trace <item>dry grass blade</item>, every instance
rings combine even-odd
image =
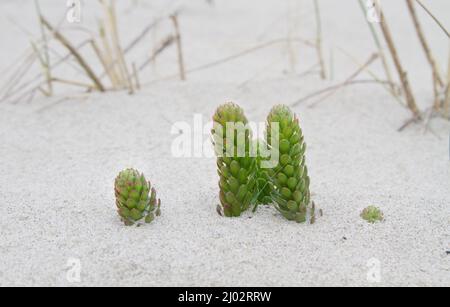
[[[76,48],[72,46],[72,45],[59,31],[55,30],[49,22],[41,15],[40,18],[42,22],[53,34],[57,40],[61,42],[72,54],[81,66],[85,71],[88,76],[94,83],[97,90],[98,90],[104,93],[105,89],[101,82],[87,63],[79,53]]]
[[[128,67],[126,63],[123,51],[120,42],[118,31],[117,23],[116,12],[114,4],[116,2],[111,1],[109,6],[102,0],[103,4],[109,20],[109,24],[115,53],[119,63],[119,67],[122,73],[122,79],[128,84],[126,84],[130,93],[135,92],[131,83],[131,79]]]
[[[179,68],[180,78],[182,81],[186,81],[186,76],[184,62],[182,47],[181,40],[181,36],[179,28],[178,18],[177,15],[173,15],[170,17],[173,23],[175,32],[175,39],[177,47],[177,52]]]
[[[132,81],[132,77],[130,73],[128,71],[129,71],[127,66],[127,81],[129,86],[129,94],[133,94],[135,93],[135,89]]]
[[[418,123],[420,120],[415,116],[411,118],[406,121],[405,122],[402,126],[397,129],[398,132],[402,132],[403,131],[410,125],[414,123]]]
[[[99,31],[102,44],[104,51],[104,58],[107,65],[104,71],[99,78],[103,78],[106,75],[111,75],[113,86],[117,88],[123,83],[120,77],[120,74],[116,71],[117,65],[117,61],[113,59],[113,53],[106,34],[105,25],[101,22],[99,25]]]
[[[449,51],[448,67],[447,74],[447,86],[445,95],[444,108],[444,112],[446,117],[450,119],[450,49]]]
[[[110,64],[108,61],[106,56],[102,52],[95,41],[96,40],[91,40],[90,43],[93,49],[104,69],[113,87],[116,88],[118,84],[116,77],[115,77],[110,68]]]
[[[383,34],[389,49],[397,71],[402,84],[402,86],[406,99],[409,108],[414,115],[416,117],[420,118],[421,116],[419,109],[417,106],[415,99],[410,86],[408,77],[401,64],[399,56],[396,48],[390,31],[383,12],[381,8],[377,8],[379,9],[381,21],[380,24]]]
[[[19,86],[21,80],[30,69],[33,65],[33,64],[36,60],[36,54],[33,52],[30,57],[29,57],[21,64],[19,66],[15,72],[10,76],[8,82],[7,81],[3,87],[2,86],[1,92],[5,92],[1,99],[2,101],[7,99],[16,92],[18,92],[14,90]],[[41,74],[39,74],[39,77],[41,77]]]
[[[51,87],[52,82],[48,67],[43,57],[40,52],[39,48],[37,46],[34,42],[31,42],[32,47],[39,61],[41,68],[46,79],[47,84],[49,88],[48,90],[41,89],[41,92],[46,96],[51,96],[52,94]]]
[[[440,89],[438,85],[438,81],[435,74],[433,74],[432,78],[434,99],[433,108],[435,111],[439,112],[442,104],[440,92]]]
[[[41,19],[39,17],[39,21],[42,38],[44,58],[42,58],[39,56],[42,68],[43,68],[44,75],[47,81],[47,92],[50,97],[53,93],[52,79],[51,70],[51,66],[49,54],[48,44],[47,37],[44,24],[43,24]],[[41,11],[38,0],[35,0],[35,4],[38,15],[39,16],[37,17],[42,16]],[[34,48],[36,52],[40,53],[39,52],[37,48]]]
[[[25,69],[25,72],[17,72],[18,77],[19,75],[19,80],[14,80],[13,85],[16,85],[17,89],[13,90],[12,87],[2,98],[2,100],[10,99],[16,95],[25,95],[33,91],[37,90],[37,89],[42,86],[46,83],[39,80],[43,77],[40,73],[36,75],[31,79],[23,83],[19,83],[20,79],[24,77],[27,71],[31,68],[33,63],[36,59],[34,52],[33,55],[32,62],[27,65],[24,65]],[[74,55],[70,52],[60,59],[51,66],[53,69],[67,62]],[[85,41],[77,45],[76,49],[80,49],[86,45],[87,45],[89,41]]]
[[[359,75],[371,65],[379,56],[378,54],[373,54],[364,65],[363,65],[345,81],[339,84],[325,89],[307,96],[298,100],[291,104],[292,108],[310,99],[321,95],[330,91],[326,96],[319,100],[311,104],[310,107],[311,107],[321,102],[332,95],[341,88],[350,85],[358,75]],[[374,83],[383,83],[380,81],[370,80]]]
[[[133,41],[128,44],[128,45],[124,50],[124,54],[126,54],[130,51],[144,38],[145,38],[150,31],[161,22],[162,19],[158,19],[150,24],[145,28],[143,30]]]
[[[321,69],[321,77],[322,79],[326,79],[326,71],[325,67],[323,54],[322,39],[322,29],[320,11],[318,0],[314,0],[314,4],[316,23],[316,47],[320,65]]]
[[[140,82],[139,73],[137,69],[136,64],[133,62],[132,64],[133,74],[135,85],[137,90],[140,90],[141,89]]]
[[[440,87],[444,86],[444,83],[440,73],[439,68],[435,59],[428,44],[424,33],[418,18],[414,5],[413,0],[407,0],[408,8],[414,23],[415,28],[422,46],[426,55],[428,61],[438,82]]]
[[[392,74],[387,61],[385,53],[373,23],[369,22],[369,21],[366,16],[366,10],[365,6],[363,2],[365,0],[359,0],[359,3],[363,14],[367,22],[367,24],[371,32],[373,38],[377,47],[380,57],[386,76],[387,80],[389,81],[391,85],[390,89],[393,95],[398,96],[399,93],[395,87],[395,82],[393,81]]]
[[[432,70],[434,82],[437,82],[440,87],[444,87],[444,83],[433,55],[426,39],[422,28],[417,15],[414,5],[413,0],[406,0],[408,8],[416,30],[418,36]]]
[[[282,38],[280,39],[276,39],[263,43],[251,48],[245,50],[238,53],[215,61],[186,70],[186,74],[192,73],[208,69],[231,61],[247,55],[265,48],[270,47],[277,44],[286,43],[286,38]],[[308,47],[315,48],[315,44],[307,40],[298,37],[290,40],[292,41],[303,44]],[[178,72],[177,74],[164,77],[160,79],[155,80],[145,83],[145,85],[154,84],[152,83],[169,80],[179,76]]]
[[[70,85],[81,87],[91,90],[95,90],[95,87],[94,87],[90,84],[85,83],[76,81],[68,80],[63,79],[54,77],[52,80],[53,82],[57,82],[65,84]]]
[[[444,32],[447,36],[449,38],[450,38],[450,34],[447,30],[442,24],[434,15],[420,0],[415,0],[427,13],[437,24]]]
[[[26,49],[22,54],[13,60],[9,64],[6,68],[0,71],[0,76],[3,78],[10,72],[14,70],[17,67],[23,64],[24,58],[25,60],[33,56],[34,56],[34,52],[32,50]]]
[[[392,96],[395,100],[399,102],[400,105],[404,106],[404,102],[400,99],[402,98],[395,94],[400,92],[400,87],[396,84],[391,80],[387,80],[388,82],[386,83],[382,82],[381,78],[380,78],[371,70],[367,66],[366,71],[374,80],[375,81],[379,81],[380,83],[387,92],[392,95]],[[363,65],[351,55],[346,51],[344,49],[337,47],[337,49],[352,60],[358,67],[362,67]],[[380,58],[381,60],[381,55]]]
[[[84,95],[78,96],[69,96],[63,97],[51,103],[50,104],[40,108],[41,109],[36,110],[36,113],[42,113],[51,109],[69,100],[85,100],[89,97],[85,94]]]
[[[253,81],[258,77],[260,76],[265,72],[271,67],[275,64],[281,61],[281,59],[275,59],[275,60],[266,65],[256,72],[249,78],[237,86],[237,88],[243,89],[241,88],[243,88],[249,83]],[[317,66],[316,64],[314,67]]]
[[[115,66],[116,68],[117,61],[111,59],[110,54],[111,56],[112,52],[105,34],[105,27],[100,24],[100,33],[102,40],[103,47],[105,50],[105,58],[108,64],[108,70],[110,70],[111,74],[115,77],[117,86],[121,82],[117,81],[118,77],[115,71]],[[157,25],[164,19],[160,18],[150,24],[134,39],[129,43],[123,51],[124,56],[131,51],[141,40],[147,36],[149,32],[157,26]],[[100,77],[102,78],[109,73],[105,70]]]
[[[203,65],[187,70],[187,73],[190,73],[199,71],[210,68],[215,66],[220,65],[233,60],[254,52],[268,47],[282,43],[286,43],[286,38],[282,38],[280,39],[276,39],[256,46],[245,50],[236,54],[223,58],[207,64]],[[302,43],[315,49],[315,44],[303,39],[299,38],[292,38],[291,41],[296,42]]]
[[[317,97],[323,94],[327,93],[331,91],[334,93],[338,90],[346,86],[355,85],[379,84],[389,85],[389,81],[378,81],[371,79],[363,79],[359,80],[355,80],[345,83],[341,83],[331,86],[325,88],[321,90],[308,95],[298,100],[291,104],[289,106],[294,107],[313,98]]]
[[[168,36],[168,37],[161,42],[160,46],[156,48],[151,57],[148,59],[139,67],[138,71],[142,71],[146,66],[153,62],[160,53],[161,53],[174,42],[175,38],[171,35]]]

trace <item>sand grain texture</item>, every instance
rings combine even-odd
[[[218,104],[230,100],[241,103],[251,121],[264,121],[272,105],[291,102],[327,85],[317,76],[301,78],[295,73],[287,73],[288,62],[284,47],[278,46],[213,69],[187,76],[188,82],[173,80],[154,83],[131,97],[126,93],[91,94],[85,99],[71,99],[55,104],[66,92],[51,98],[39,97],[30,104],[0,104],[0,256],[0,285],[65,286],[77,285],[219,286],[378,286],[450,286],[450,257],[445,254],[450,248],[450,180],[448,140],[449,124],[439,118],[431,122],[432,133],[423,134],[423,126],[412,126],[400,134],[396,130],[411,115],[378,86],[361,86],[345,89],[312,109],[305,103],[296,107],[308,146],[307,159],[315,201],[325,214],[313,226],[286,222],[273,208],[263,207],[255,213],[232,219],[220,218],[215,209],[219,201],[215,160],[207,158],[173,158],[170,152],[172,123],[179,121],[192,122],[194,114],[202,114],[205,121],[209,120]],[[257,44],[270,21],[263,16],[280,16],[292,2],[277,6],[278,1],[219,1],[213,9],[199,0],[191,6],[181,0],[185,8],[179,16],[187,69],[224,57]],[[150,178],[162,200],[162,217],[143,227],[124,227],[115,213],[113,183],[118,172],[125,167],[136,167]],[[354,37],[346,46],[364,61],[375,49],[356,3],[347,2],[337,9],[329,7],[331,1],[323,1],[325,44]],[[425,58],[418,52],[407,52],[419,43],[398,33],[412,29],[406,15],[393,20],[406,65],[417,62],[412,79],[417,97],[424,105],[432,101]],[[174,48],[158,64],[157,71],[141,78],[147,80],[176,73],[176,52]],[[361,209],[374,204],[384,211],[386,221],[370,226],[359,217]],[[0,8],[18,20],[20,7],[26,16],[33,16],[33,6],[20,1],[5,1]],[[66,279],[68,258],[78,258],[81,262],[81,284],[71,284]],[[377,258],[381,265],[381,283],[371,283],[367,280],[368,260]],[[335,67],[337,81],[355,72],[355,65],[342,59]],[[430,32],[431,42],[445,59],[447,47],[439,30]],[[305,68],[315,62],[315,52],[300,49],[298,66]],[[53,21],[61,17],[61,10],[42,0],[41,7]],[[300,1],[299,9],[304,9],[304,29],[313,22],[308,1]],[[2,48],[12,56],[19,46],[28,46],[18,38]],[[267,36],[286,35],[284,22],[274,26]],[[128,25],[138,33],[145,21],[135,18]],[[436,0],[434,8],[450,12],[449,2]],[[277,56],[281,60],[254,78],[255,74]],[[389,14],[396,14],[405,7],[393,3]],[[12,33],[1,32],[3,39],[11,39]],[[434,29],[432,23],[424,22],[427,30]],[[332,18],[333,14],[345,14],[346,18]],[[9,64],[3,57],[0,68]]]

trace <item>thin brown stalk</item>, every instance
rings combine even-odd
[[[315,15],[316,23],[316,45],[317,53],[321,69],[321,77],[322,79],[326,79],[326,70],[324,62],[323,52],[322,39],[322,29],[320,11],[318,0],[314,0]]]
[[[366,9],[364,4],[364,0],[359,0],[359,3],[363,14],[366,20],[371,33],[378,50],[380,57],[386,76],[387,79],[390,83],[390,90],[393,95],[397,97],[399,93],[397,89],[393,80],[392,74],[387,61],[384,48],[382,46],[379,38],[373,23],[369,22],[369,21],[366,16]]]
[[[14,100],[11,101],[12,104],[16,104],[20,102],[21,101],[26,97],[28,97],[32,95],[37,91],[41,91],[42,93],[42,90],[40,86],[36,86],[30,90],[22,93],[19,97]],[[45,82],[44,82],[40,85],[44,85],[47,83]]]
[[[35,55],[33,51],[29,49],[26,49],[21,55],[14,59],[9,63],[7,67],[0,71],[0,76],[3,78],[5,78],[8,73],[14,70],[14,68],[15,68],[23,64],[23,61]]]
[[[287,10],[286,18],[287,24],[287,39],[286,37],[287,43],[287,51],[289,60],[290,70],[292,73],[295,72],[296,68],[297,61],[296,56],[291,39],[294,35],[293,36],[294,27],[291,14],[294,10],[293,8],[288,5]]]
[[[144,39],[151,30],[156,28],[163,18],[159,18],[144,28],[142,32],[127,45],[124,50],[123,53],[125,55],[131,51],[142,39]],[[110,50],[105,52],[107,54],[111,54],[111,48],[109,48],[107,40],[105,36],[104,29],[105,28],[101,27],[100,30],[101,35],[103,33],[102,41],[103,43],[103,48],[106,50]],[[112,69],[116,66],[117,62],[116,60],[108,60],[109,66],[108,64],[108,68],[114,73],[114,69]],[[107,74],[105,70],[101,75],[100,78],[102,78]],[[108,59],[107,55],[106,58]]]
[[[404,106],[404,103],[398,95],[395,94],[401,90],[399,90],[397,85],[390,80],[386,80],[389,82],[387,83],[382,83],[384,89],[390,94],[391,94],[394,99],[398,101],[400,105]],[[337,48],[337,49],[352,60],[358,67],[362,67],[363,65],[353,56],[343,49],[338,47]],[[381,81],[381,79],[367,67],[366,72],[376,81]],[[381,60],[381,55],[380,58]]]
[[[95,85],[96,89],[102,92],[106,91],[105,90],[104,86],[84,59],[77,50],[59,31],[54,29],[52,25],[41,15],[40,17],[42,22],[53,34],[57,40],[69,50],[81,66],[85,71],[88,77],[92,80]]]
[[[115,2],[111,1],[109,6],[102,0],[101,2],[103,3],[108,16],[112,39],[115,53],[118,60],[119,66],[122,73],[122,80],[125,80],[128,89],[131,94],[134,91],[130,82],[131,79],[128,67],[125,60],[123,51],[120,42],[118,31],[116,13],[115,6]]]
[[[47,85],[51,84],[52,82],[50,75],[48,72],[48,68],[46,66],[45,60],[41,54],[41,53],[37,46],[34,42],[31,42],[32,47],[39,61],[43,74],[44,75],[46,79]],[[52,94],[52,92],[50,90],[51,87],[49,85],[47,90],[43,89],[42,88],[42,93],[46,96],[51,96]]]
[[[20,79],[24,77],[27,71],[31,68],[33,63],[37,59],[33,52],[33,58],[31,63],[25,65],[25,72],[18,72],[19,80],[14,80],[13,85],[16,85],[17,89],[10,88],[7,92],[2,98],[2,100],[9,99],[14,96],[22,92],[26,94],[32,91],[37,90],[38,87],[45,85],[45,82],[39,81],[43,75],[40,73],[33,78],[23,83],[20,83]],[[66,55],[51,65],[53,69],[67,62],[73,55],[70,51]],[[76,46],[77,51],[83,47],[88,44],[88,41],[85,41]],[[37,84],[32,84],[38,82]]]
[[[140,82],[139,73],[136,66],[135,62],[132,63],[133,74],[135,85],[137,90],[139,90],[141,89]]]
[[[76,86],[81,87],[92,90],[95,90],[95,88],[90,84],[85,83],[76,81],[61,79],[62,78],[53,77],[52,80],[54,82],[56,82],[64,84]]]
[[[33,65],[33,64],[36,60],[36,54],[33,52],[31,56],[24,60],[22,64],[20,64],[16,71],[9,76],[8,80],[2,88],[0,92],[4,92],[4,94],[1,99],[2,100],[7,99],[10,95],[14,93],[16,88],[20,83],[21,80]],[[39,74],[39,78],[43,75]]]
[[[159,27],[160,26],[156,25],[153,30],[152,33],[151,38],[152,50],[152,54],[156,54],[155,53],[159,47],[158,44],[158,35]],[[155,58],[152,62],[152,69],[155,74],[157,71],[157,63]]]
[[[27,100],[27,103],[31,103],[36,95],[37,91],[38,90],[33,90],[35,91],[31,91],[29,96]]]
[[[434,101],[433,106],[434,110],[439,111],[441,107],[440,88],[444,87],[444,83],[433,55],[426,39],[417,15],[414,5],[413,0],[406,0],[409,11],[414,24],[415,29],[418,36],[421,44],[426,56],[428,62],[431,68],[432,74],[433,91],[434,95]]]
[[[271,46],[286,42],[285,37],[280,39],[276,39],[266,42],[245,50],[233,55],[217,60],[207,64],[201,65],[197,67],[187,70],[186,73],[191,73],[207,69],[215,66],[220,65],[233,60],[254,52]],[[296,42],[302,43],[308,46],[315,48],[315,44],[303,39],[299,38],[292,38],[291,41]]]
[[[444,83],[438,68],[438,66],[430,48],[427,41],[421,25],[418,18],[414,5],[413,0],[406,0],[408,8],[416,30],[418,36],[427,59],[431,67],[433,75],[433,82],[437,82],[440,87],[444,87]]]
[[[420,120],[415,116],[413,116],[413,117],[404,122],[404,124],[396,130],[399,132],[402,132],[404,130],[410,125],[414,123],[418,123]]]
[[[280,59],[276,59],[270,63],[262,68],[256,72],[249,78],[247,79],[239,85],[238,84],[237,88],[243,88],[249,83],[253,81],[258,77],[260,76],[272,66],[276,63],[280,61]]]
[[[410,119],[406,120],[402,126],[398,128],[397,132],[401,132],[411,125],[414,124],[418,123],[422,123],[423,125],[423,131],[424,135],[427,131],[431,132],[437,139],[442,140],[441,136],[434,131],[430,126],[431,119],[437,116],[437,114],[434,110],[432,106],[423,112],[425,119],[425,120],[420,119],[414,116]]]
[[[330,50],[329,59],[329,78],[332,82],[334,79],[334,51],[333,46]]]
[[[94,51],[103,67],[107,74],[113,87],[116,88],[117,84],[117,81],[109,68],[109,64],[105,56],[100,49],[94,39],[93,38],[90,42],[91,45]]]
[[[85,94],[81,95],[73,96],[69,96],[63,97],[47,105],[42,107],[34,112],[38,113],[42,113],[59,105],[67,101],[72,99],[75,100],[75,99],[80,100],[85,100],[89,97]]]
[[[380,84],[384,85],[385,84],[389,84],[389,81],[385,81],[381,80],[379,81],[371,79],[363,79],[359,80],[353,80],[349,82],[344,82],[334,85],[327,87],[316,92],[310,94],[290,104],[290,106],[294,107],[313,98],[317,97],[329,92],[333,92],[333,94],[338,90],[347,86],[354,85]]]
[[[449,32],[443,25],[434,15],[420,0],[416,0],[416,1],[426,12],[437,24],[444,32],[447,36],[449,38],[450,38],[450,34]]]
[[[275,45],[280,44],[286,43],[286,38],[282,38],[278,39],[275,39],[258,45],[245,50],[233,55],[205,64],[186,70],[186,74],[194,73],[196,72],[205,70],[217,66],[221,65],[252,53]],[[305,39],[296,37],[292,41],[303,44],[308,47],[315,48],[315,44]],[[179,76],[178,72],[177,74],[172,75],[148,82],[145,83],[145,85],[154,84],[152,83],[169,80],[175,78]]]
[[[108,51],[111,56],[111,64],[117,71],[118,77],[121,85],[126,83],[126,77],[124,68],[122,63],[120,59],[120,56],[118,51],[116,38],[114,34],[114,18],[112,15],[112,11],[109,5],[106,0],[99,0],[102,5],[105,17],[105,21],[102,23],[101,32],[101,37],[102,35],[109,46],[109,41],[111,41],[111,45]]]
[[[448,66],[447,75],[447,86],[445,95],[444,106],[444,113],[450,120],[450,49],[449,52]]]
[[[144,28],[140,34],[128,44],[124,50],[124,54],[126,54],[134,48],[142,39],[146,37],[149,32],[161,22],[162,18],[159,18]]]
[[[142,71],[147,65],[153,62],[160,53],[161,53],[175,41],[174,37],[171,35],[168,36],[168,37],[161,42],[160,46],[156,48],[151,57],[144,62],[139,68],[138,71]]]
[[[434,74],[433,73],[432,77],[434,100],[433,106],[434,110],[439,112],[439,111],[441,107],[441,102],[440,92],[438,84],[437,76]]]
[[[429,130],[430,126],[429,127],[432,118],[436,115],[435,108],[435,106],[434,106],[430,108],[428,108],[430,109],[423,113],[425,114],[424,117],[425,117],[423,131],[424,134]]]
[[[418,108],[413,94],[410,86],[408,77],[401,64],[399,56],[393,40],[392,36],[385,18],[384,13],[381,8],[379,8],[380,16],[381,20],[380,25],[385,39],[389,49],[397,71],[402,84],[403,91],[406,97],[407,104],[409,108],[414,115],[419,118],[421,117],[420,112]]]
[[[44,75],[47,81],[47,92],[50,97],[53,93],[53,88],[51,78],[52,80],[51,70],[51,66],[49,54],[47,35],[46,34],[45,27],[43,24],[41,19],[39,19],[40,28],[42,37],[43,47],[44,58],[42,59],[39,57],[41,60],[41,65],[43,69]],[[42,16],[41,11],[38,0],[35,0],[35,5],[38,15],[38,16]]]
[[[180,80],[185,81],[186,80],[186,76],[184,62],[183,53],[182,49],[181,36],[179,28],[178,18],[176,14],[175,14],[170,17],[173,23],[174,28],[175,32],[175,40],[177,47],[177,52],[179,68]]]
[[[117,71],[117,62],[113,57],[113,53],[106,34],[106,27],[102,21],[99,25],[99,31],[104,53],[105,60],[107,64],[107,68],[105,69],[103,74],[99,77],[102,78],[109,73],[112,77],[114,81],[114,85],[115,87],[119,87],[123,83],[121,79],[120,75]]]
[[[317,101],[311,104],[309,107],[312,107],[323,101],[327,98],[333,95],[337,91],[341,88],[344,87],[348,86],[353,80],[370,66],[379,56],[378,54],[373,54],[367,61],[364,65],[363,65],[348,78],[342,83],[340,84],[332,91],[324,97]],[[306,100],[304,99],[307,98],[308,99],[312,97],[307,97],[299,100],[292,104],[292,106],[295,106],[299,104],[304,101]]]
[[[135,93],[134,83],[133,85],[133,83],[131,74],[129,73],[128,72],[129,71],[127,67],[127,81],[127,82],[129,86],[128,89],[129,94],[131,95]]]

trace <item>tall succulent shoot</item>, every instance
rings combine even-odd
[[[220,179],[219,183],[220,191],[219,195],[221,204],[219,212],[224,214],[227,217],[235,217],[240,216],[242,212],[248,209],[252,202],[255,194],[256,184],[255,176],[256,166],[256,160],[251,157],[251,132],[248,126],[248,121],[244,114],[243,109],[234,103],[227,103],[218,107],[213,117],[212,139],[217,159],[218,172]]]
[[[270,146],[274,146],[273,142],[277,142],[279,149],[279,163],[276,167],[266,170],[272,180],[275,190],[272,194],[276,209],[286,218],[300,223],[305,222],[307,218],[307,212],[310,201],[310,180],[305,162],[305,155],[306,147],[298,119],[294,113],[287,106],[279,105],[272,109],[267,119],[267,142]],[[272,125],[279,125],[279,131],[278,135],[272,135]]]
[[[125,225],[130,226],[143,219],[148,223],[152,222],[156,216],[160,216],[161,212],[160,208],[161,200],[156,198],[156,190],[151,187],[151,183],[145,179],[144,175],[133,169],[127,169],[120,173],[115,180],[115,187],[116,205],[118,209],[118,213]]]

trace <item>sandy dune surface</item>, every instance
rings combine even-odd
[[[450,216],[449,123],[441,119],[432,120],[428,131],[421,125],[413,125],[401,133],[396,130],[412,115],[378,85],[361,85],[344,89],[311,108],[311,101],[295,106],[308,145],[307,163],[311,173],[313,199],[325,214],[313,225],[290,223],[269,206],[238,218],[228,219],[217,216],[218,188],[214,158],[175,158],[170,149],[177,135],[171,134],[173,123],[181,122],[192,123],[196,114],[207,124],[218,104],[228,101],[238,102],[253,122],[263,122],[272,106],[279,103],[289,104],[310,93],[344,79],[359,67],[338,49],[346,50],[362,63],[376,50],[364,19],[355,2],[323,0],[322,5],[324,40],[327,56],[334,49],[334,80],[322,81],[317,75],[301,76],[317,60],[313,51],[304,46],[294,44],[295,56],[289,61],[289,48],[284,42],[218,66],[188,74],[186,83],[173,78],[158,81],[177,72],[175,49],[168,51],[142,77],[145,87],[133,96],[123,92],[83,94],[73,88],[65,88],[50,98],[37,97],[30,103],[0,101],[0,256],[0,285],[63,286],[91,285],[206,286],[450,286]],[[169,7],[165,1],[141,1],[137,8],[123,3],[118,7],[121,35],[124,42],[130,41],[152,19],[178,8],[187,68],[195,68],[266,42],[291,35],[314,39],[314,17],[310,1],[228,1],[219,1],[212,7],[201,1],[173,1]],[[113,182],[118,172],[127,167],[135,167],[145,173],[155,186],[162,201],[162,216],[151,224],[140,227],[124,227],[115,212]],[[421,106],[431,105],[430,73],[402,1],[385,1],[387,14]],[[27,38],[17,27],[18,23],[38,36],[34,7],[29,1],[1,1],[0,9],[8,18],[0,19],[2,41],[11,42],[2,46],[1,69],[5,68],[30,44]],[[421,17],[439,61],[445,63],[448,52],[447,39],[422,12]],[[361,209],[374,204],[384,211],[386,221],[373,225],[366,224],[359,216]],[[48,1],[41,1],[42,11],[55,23],[64,16],[65,8]],[[430,6],[449,27],[450,2],[441,0],[432,0]],[[84,8],[83,27],[95,27],[96,6],[91,3]],[[151,41],[132,52],[136,60],[143,59],[151,46]],[[70,277],[74,262],[80,265],[80,282],[73,282]],[[156,41],[172,28],[163,24],[154,36]],[[66,23],[64,30],[73,33],[73,40],[84,36]],[[381,65],[375,65],[372,70],[381,75]],[[77,76],[75,71],[59,73]],[[373,279],[374,268],[380,280]]]

